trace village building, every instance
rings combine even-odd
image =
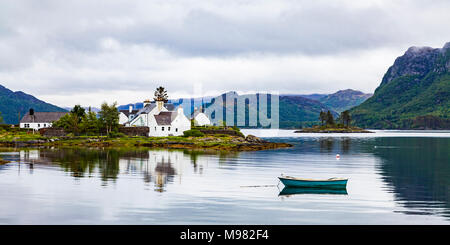
[[[148,99],[144,103],[143,108],[139,110],[136,114],[134,114],[132,119],[130,117],[125,125],[133,127],[134,126],[145,126],[149,127],[149,136],[178,136],[183,135],[183,132],[191,129],[191,125],[190,121],[184,114],[183,108],[180,105],[176,110],[174,105],[163,101],[150,102]]]
[[[195,108],[193,113],[191,117],[191,120],[193,120],[195,126],[204,126],[211,125],[211,122],[207,115],[203,112],[203,107],[200,107],[200,109]]]
[[[126,125],[132,120],[133,120],[139,111],[140,110],[135,110],[132,105],[130,105],[128,110],[120,110],[119,113],[119,124],[127,126],[129,126],[130,125]]]
[[[36,130],[38,130],[42,128],[46,128],[51,127],[53,122],[58,120],[63,116],[69,112],[36,112],[35,113],[33,109],[30,109],[24,116],[20,121],[20,128],[28,128]]]

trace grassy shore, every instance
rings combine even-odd
[[[300,130],[295,131],[295,133],[374,133],[372,132],[358,127],[352,126],[347,127],[345,126],[314,126],[310,128],[304,128]]]
[[[205,135],[197,137],[191,136],[146,137],[140,136],[133,137],[129,136],[116,137],[96,136],[75,136],[53,137],[44,137],[37,133],[33,134],[22,130],[4,130],[0,132],[0,146],[26,147],[33,146],[73,147],[71,146],[82,147],[142,147],[180,149],[204,149],[224,151],[248,151],[272,149],[292,146],[290,144],[269,142],[265,141],[254,136],[230,135],[221,134],[211,135]]]

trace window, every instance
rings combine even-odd
[[[170,131],[170,127],[168,127],[168,131]]]
[[[175,131],[178,132],[178,128],[176,128]]]
[[[40,124],[38,124],[38,129],[40,126]]]
[[[164,127],[162,127],[162,131],[164,131]]]
[[[155,132],[157,129],[157,127],[155,127]]]
[[[46,127],[46,125],[45,123],[43,127]]]

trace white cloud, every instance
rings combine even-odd
[[[446,1],[425,2],[420,0],[412,1],[310,1],[184,1],[167,0],[163,1],[56,1],[49,0],[36,3],[24,1],[6,1],[0,10],[0,83],[10,89],[23,91],[60,106],[71,106],[76,103],[97,106],[104,101],[117,101],[121,104],[140,101],[151,96],[155,87],[161,85],[167,87],[172,97],[207,95],[215,95],[230,90],[245,91],[278,91],[282,93],[329,93],[341,89],[352,88],[371,93],[378,86],[384,73],[397,57],[412,45],[440,47],[450,39],[450,33],[445,31],[445,24],[450,22],[450,3]],[[203,93],[194,90],[200,83]]]

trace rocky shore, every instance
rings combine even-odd
[[[17,147],[49,146],[58,147],[74,146],[81,147],[148,147],[155,148],[178,149],[205,149],[223,151],[253,151],[291,147],[291,144],[270,142],[252,135],[246,137],[238,136],[225,136],[207,135],[202,137],[123,137],[119,138],[97,137],[65,137],[29,140],[13,140],[0,142],[0,146]]]

